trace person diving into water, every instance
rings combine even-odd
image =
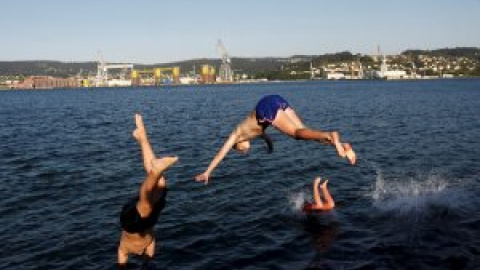
[[[146,129],[140,114],[135,115],[136,128],[133,132],[133,136],[140,146],[143,159],[143,163],[146,173],[145,179],[141,185],[138,196],[124,205],[120,216],[120,220],[122,229],[118,251],[118,269],[125,269],[129,254],[134,254],[143,256],[149,260],[153,259],[155,247],[155,240],[153,228],[158,218],[166,203],[167,183],[163,173],[179,159],[175,157],[156,158],[147,136]]]
[[[260,136],[266,142],[270,152],[273,152],[273,143],[265,131],[271,125],[283,133],[297,140],[309,140],[334,146],[338,155],[342,158],[347,158],[352,165],[356,163],[356,156],[350,144],[341,142],[339,133],[335,131],[330,132],[311,129],[305,126],[288,102],[279,95],[267,95],[258,102],[255,108],[231,133],[229,137],[204,172],[195,177],[195,181],[203,181],[207,185],[212,172],[224,158],[231,148],[242,153],[246,153],[250,147],[250,140]]]
[[[307,202],[303,205],[303,211],[307,212],[316,211],[327,211],[333,209],[335,205],[334,201],[327,188],[328,179],[322,182],[321,178],[317,177],[314,181],[313,186],[313,203]],[[321,188],[323,195],[324,200],[323,201],[318,188]]]

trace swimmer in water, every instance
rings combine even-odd
[[[317,177],[314,182],[313,187],[313,196],[314,202],[312,203],[308,203],[310,202],[305,203],[303,207],[303,211],[309,212],[312,211],[327,211],[333,209],[335,206],[335,204],[332,197],[329,192],[327,188],[327,184],[329,180],[327,178],[322,184],[321,182],[321,178]],[[321,188],[323,195],[324,199],[322,202],[321,194],[320,196],[319,188]]]
[[[146,173],[145,179],[141,185],[138,195],[123,206],[120,218],[122,230],[118,250],[118,269],[125,269],[129,254],[132,254],[144,256],[148,261],[153,259],[155,246],[155,240],[153,228],[158,218],[166,203],[165,199],[167,191],[167,183],[163,173],[179,159],[175,157],[156,158],[149,142],[144,124],[141,115],[135,114],[136,128],[133,132],[133,136],[140,146],[143,159],[143,163]]]
[[[212,172],[224,158],[231,148],[239,152],[246,153],[250,147],[250,140],[260,136],[266,143],[270,152],[273,152],[273,144],[270,138],[265,132],[267,127],[271,125],[288,136],[298,140],[309,140],[334,146],[338,155],[342,158],[347,158],[352,165],[356,163],[356,156],[350,144],[341,142],[339,133],[336,131],[322,131],[311,129],[306,127],[286,100],[278,95],[269,95],[262,98],[257,104],[255,110],[251,111],[247,118],[242,121],[233,131],[222,147],[211,162],[205,172],[195,177],[196,181],[203,181],[207,185]]]

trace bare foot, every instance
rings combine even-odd
[[[323,184],[322,182],[320,186],[322,189],[325,189],[327,184],[329,181],[328,177],[324,182],[323,180]]]
[[[321,177],[316,177],[314,182],[314,186],[315,184],[316,186],[322,181]]]
[[[356,163],[356,155],[353,149],[349,143],[344,143],[346,144],[343,144],[345,151],[346,156],[350,163],[353,165]]]
[[[338,132],[334,131],[335,132],[331,132],[332,141],[336,149],[339,156],[343,158],[346,156],[344,146],[341,144],[339,134]]]
[[[171,166],[178,161],[178,157],[166,157],[158,159],[153,159],[152,162],[152,169],[154,172],[159,174],[163,172],[169,168]]]
[[[139,142],[143,141],[147,138],[146,131],[143,121],[142,117],[139,113],[135,114],[135,118],[136,128],[133,132],[133,137]]]

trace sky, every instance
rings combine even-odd
[[[432,49],[459,47],[480,47],[480,0],[287,0],[85,0],[0,0],[0,61],[39,60],[53,60],[67,62],[97,61],[99,54],[107,62],[147,64],[166,63],[199,58],[219,58],[216,41],[221,40],[231,57],[288,57],[294,55],[317,55],[347,51],[364,54],[375,54],[379,46],[382,54],[398,54],[407,49]]]

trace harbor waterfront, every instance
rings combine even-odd
[[[328,80],[401,80],[467,78],[480,77],[480,48],[461,47],[422,51],[418,50],[407,50],[397,55],[383,55],[378,47],[377,54],[369,55],[353,54],[347,51],[333,54],[293,56],[282,58],[231,58],[222,42],[218,39],[217,48],[221,59],[196,59],[172,63],[146,65],[127,63],[107,63],[100,54],[98,62],[74,63],[40,61],[22,62],[0,62],[0,87],[11,89],[44,89],[67,88],[116,87],[130,87],[211,84],[254,83],[272,81]]]
[[[144,174],[139,150],[132,136],[135,112],[142,114],[157,155],[179,155],[179,162],[166,173],[170,187],[166,206],[154,230],[158,240],[152,269],[480,269],[480,263],[480,79],[454,79],[448,80],[374,81],[314,81],[281,83],[209,85],[174,87],[93,88],[87,91],[61,89],[0,91],[0,217],[1,269],[115,269],[117,247],[120,235],[119,213],[123,204],[137,193]],[[262,141],[254,141],[248,155],[230,153],[212,175],[209,185],[194,182],[194,176],[204,170],[233,127],[248,114],[258,100],[265,94],[278,94],[284,96],[309,126],[323,130],[339,129],[345,141],[351,142],[357,154],[358,163],[355,167],[338,158],[332,147],[292,140],[273,129],[267,130],[274,142],[274,153],[268,154]],[[305,200],[311,200],[311,186],[315,176],[330,177],[329,188],[336,203],[335,211],[306,217],[299,209]],[[132,258],[128,269],[139,269],[140,259]]]

